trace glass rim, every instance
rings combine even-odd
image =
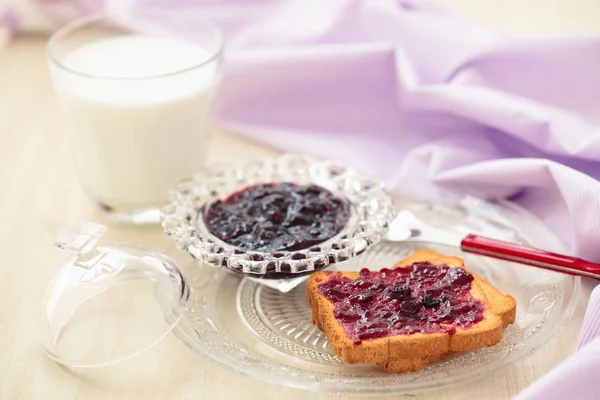
[[[86,73],[66,66],[55,54],[55,50],[58,41],[81,28],[103,19],[110,19],[116,22],[119,20],[114,17],[106,13],[97,13],[89,16],[76,19],[54,32],[49,39],[46,45],[46,54],[49,61],[60,69],[72,74],[87,78],[118,81],[123,81],[146,80],[169,77],[192,71],[209,64],[222,57],[225,46],[225,40],[224,35],[220,28],[214,23],[207,19],[202,17],[194,17],[211,27],[217,34],[219,43],[217,50],[213,52],[209,58],[191,66],[163,73],[149,75],[136,77],[126,76],[106,76],[95,74]]]

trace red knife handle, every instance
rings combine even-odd
[[[588,276],[596,279],[600,279],[600,264],[589,262],[578,258],[549,252],[516,244],[470,234],[461,241],[461,248],[463,251],[520,263],[573,275]]]

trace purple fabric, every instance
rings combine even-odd
[[[574,254],[597,262],[600,258],[600,36],[567,36],[552,38],[513,37],[492,32],[425,2],[402,0],[204,0],[118,0],[105,2],[109,8],[118,4],[120,10],[146,10],[167,6],[176,10],[159,14],[163,24],[177,26],[177,12],[199,13],[216,21],[227,34],[226,73],[215,114],[219,124],[244,136],[288,151],[303,152],[349,162],[383,179],[392,192],[431,199],[449,191],[485,197],[508,197],[543,217],[554,230],[572,245]],[[560,367],[522,393],[518,399],[600,399],[600,386],[595,378],[600,368],[600,290],[594,290],[581,339],[581,348]],[[103,1],[86,0],[86,8],[103,8]]]
[[[20,16],[13,10],[9,8],[4,10],[0,10],[0,29],[6,29],[10,34],[17,30],[20,24]]]

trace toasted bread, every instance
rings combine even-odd
[[[355,280],[359,277],[359,272],[337,272],[323,271],[312,274],[307,283],[307,299],[312,308],[313,321],[326,335],[334,351],[347,363],[376,364],[390,372],[396,373],[419,370],[429,363],[454,352],[472,350],[492,346],[498,343],[502,336],[502,328],[515,321],[516,302],[512,297],[504,295],[481,277],[473,274],[474,279],[471,283],[471,296],[484,304],[483,319],[466,329],[457,327],[455,334],[443,333],[417,333],[392,336],[363,341],[357,345],[346,333],[345,329],[334,316],[334,305],[319,292],[319,286],[328,281],[333,275]],[[427,261],[435,265],[446,265],[450,267],[464,267],[464,261],[457,257],[447,257],[430,250],[422,250],[395,264],[394,269],[410,266],[416,262]]]

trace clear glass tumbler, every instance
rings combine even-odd
[[[204,166],[210,131],[210,111],[220,79],[224,39],[219,29],[209,21],[186,15],[150,19],[138,18],[118,19],[104,15],[96,15],[72,23],[55,33],[49,41],[47,51],[53,84],[64,109],[77,169],[83,186],[89,196],[112,221],[138,224],[158,222],[158,208],[166,202],[168,190]]]

